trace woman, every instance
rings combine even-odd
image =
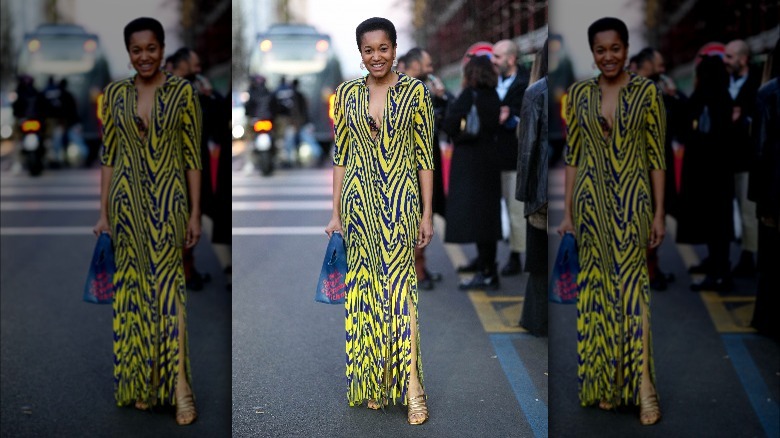
[[[538,52],[532,69],[531,84],[525,91],[518,128],[519,147],[516,198],[524,204],[524,213],[527,220],[527,258],[526,269],[529,273],[520,325],[536,336],[546,336],[548,325],[547,292],[548,288],[547,273],[547,210],[548,130],[548,106],[547,63],[548,44],[546,40],[542,49]]]
[[[105,89],[102,116],[104,130],[101,160],[101,202],[100,217],[93,231],[97,235],[106,231],[112,238],[116,262],[114,311],[114,381],[116,402],[120,407],[134,403],[136,408],[145,410],[157,405],[176,406],[176,422],[181,425],[191,424],[197,416],[192,393],[186,331],[186,298],[182,250],[195,246],[201,234],[200,211],[200,152],[201,113],[197,97],[190,83],[160,70],[164,51],[164,32],[160,22],[151,18],[137,18],[124,27],[124,37],[131,64],[137,73],[132,77],[109,84]]]
[[[495,145],[499,122],[500,100],[496,92],[497,74],[488,56],[474,56],[464,67],[463,90],[457,99],[448,108],[442,128],[454,141],[447,204],[445,241],[452,243],[476,243],[478,254],[478,270],[471,280],[460,284],[460,290],[483,289],[496,290],[500,286],[496,263],[497,243],[502,237],[501,218],[501,175],[498,151]],[[473,103],[476,103],[480,126],[478,138],[472,140],[461,136],[461,123],[467,116]]]
[[[730,275],[729,246],[734,234],[733,213],[734,184],[732,120],[733,104],[729,91],[729,75],[721,58],[716,56],[705,56],[696,67],[696,82],[695,89],[689,100],[685,126],[688,136],[685,142],[685,152],[682,170],[677,239],[679,243],[706,244],[708,249],[708,257],[702,265],[706,268],[706,278],[701,282],[690,285],[692,291],[711,290],[722,292],[733,291],[734,285]]]
[[[347,246],[348,265],[346,311],[348,400],[351,407],[367,401],[370,409],[378,409],[398,400],[408,406],[408,423],[422,425],[429,417],[423,388],[417,312],[418,292],[414,264],[414,248],[428,246],[433,235],[432,212],[432,143],[433,113],[430,96],[423,82],[392,70],[396,55],[396,30],[389,20],[374,17],[364,21],[356,28],[356,40],[362,58],[361,67],[368,70],[368,76],[345,82],[336,91],[334,124],[335,140],[333,183],[333,214],[325,230],[329,237],[334,232],[342,232]]]
[[[600,408],[608,410],[622,404],[631,404],[640,406],[640,422],[645,425],[655,424],[662,418],[656,391],[650,332],[649,285],[646,258],[647,247],[658,247],[665,234],[663,205],[665,117],[661,94],[651,81],[624,70],[628,51],[628,32],[624,23],[616,18],[601,18],[588,28],[589,41],[595,64],[601,72],[599,76],[573,84],[569,90],[567,108],[568,144],[566,153],[564,218],[558,233],[574,233],[578,244],[580,265],[578,311],[578,364],[579,398],[582,406],[598,403]]]

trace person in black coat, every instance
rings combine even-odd
[[[780,185],[780,39],[772,52],[772,79],[762,86],[757,93],[756,111],[752,129],[755,141],[755,152],[750,177],[748,197],[756,203],[758,220],[758,281],[754,314],[751,324],[759,333],[779,339],[780,335],[780,321],[777,317],[777,310],[780,306],[780,296],[777,292],[776,270],[780,263]]]
[[[497,75],[490,60],[484,56],[476,56],[469,61],[464,70],[463,90],[458,98],[449,107],[442,128],[455,141],[452,155],[448,197],[447,201],[445,241],[451,243],[477,243],[479,269],[471,281],[460,285],[461,290],[476,288],[496,290],[500,284],[496,264],[497,242],[502,238],[501,217],[501,184],[499,154],[496,144],[496,133],[498,129],[500,100],[496,91]],[[480,128],[477,140],[467,140],[461,135],[462,124],[474,102],[479,116]]]
[[[527,259],[525,267],[529,274],[525,290],[525,296],[520,325],[534,336],[546,336],[548,331],[548,265],[547,211],[548,207],[548,155],[549,151],[548,130],[548,87],[547,76],[548,42],[546,41],[536,57],[532,75],[532,83],[525,92],[518,129],[519,145],[516,199],[524,203],[524,213],[527,220]]]
[[[678,222],[677,241],[681,243],[706,244],[708,248],[706,277],[703,282],[691,285],[692,291],[711,290],[726,292],[733,289],[733,283],[730,275],[729,246],[733,236],[733,212],[734,184],[732,163],[733,157],[728,152],[731,146],[732,126],[730,122],[732,116],[733,106],[728,90],[728,74],[721,59],[716,56],[707,56],[702,59],[696,68],[696,87],[689,101],[688,124],[689,131],[683,164]]]

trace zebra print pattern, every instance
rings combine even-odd
[[[189,82],[168,74],[165,82],[155,93],[151,120],[146,139],[142,141],[135,119],[137,112],[137,92],[133,77],[109,84],[104,90],[102,164],[113,168],[108,207],[117,268],[114,279],[116,290],[113,306],[114,358],[114,385],[116,405],[123,406],[140,400],[151,406],[157,403],[175,405],[174,393],[179,356],[179,335],[178,318],[180,311],[186,323],[186,297],[182,253],[189,214],[188,189],[185,175],[187,170],[200,169],[201,111],[196,92]],[[190,382],[190,366],[185,343],[185,371]]]
[[[388,90],[380,132],[376,140],[372,138],[368,120],[369,90],[363,77],[341,84],[336,91],[334,126],[335,140],[334,165],[346,167],[340,209],[348,260],[346,312],[346,371],[349,405],[356,406],[367,400],[400,399],[405,405],[411,359],[411,341],[410,323],[417,319],[417,280],[414,268],[414,248],[417,239],[421,210],[417,170],[432,169],[433,109],[429,93],[421,81],[399,73],[399,82]],[[415,340],[418,377],[422,383],[422,363],[420,357],[419,329]]]
[[[643,351],[642,337],[643,329],[642,312],[646,312],[649,323],[649,284],[646,253],[653,215],[653,203],[649,170],[665,168],[663,148],[665,136],[665,114],[661,94],[653,82],[632,74],[628,85],[620,91],[614,125],[608,137],[604,136],[599,120],[601,113],[601,92],[596,77],[570,86],[567,109],[568,143],[565,158],[566,164],[578,167],[573,192],[572,214],[578,243],[581,269],[578,279],[580,290],[577,308],[579,398],[582,405],[587,406],[601,400],[638,405]],[[651,346],[648,352],[650,376],[655,381]]]

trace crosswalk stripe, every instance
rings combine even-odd
[[[332,199],[320,201],[315,200],[309,201],[234,201],[232,204],[232,211],[270,211],[293,210],[332,210]]]
[[[246,186],[238,187],[232,187],[232,194],[234,197],[243,196],[293,196],[322,195],[332,196],[332,186],[277,186],[271,187],[267,186],[251,187]]]
[[[5,236],[20,236],[43,235],[92,235],[92,227],[70,227],[64,226],[62,227],[0,227],[0,235]]]
[[[324,226],[312,227],[301,226],[299,227],[236,227],[232,228],[232,235],[241,235],[245,236],[258,235],[321,235],[326,236]]]
[[[38,196],[61,195],[91,195],[100,196],[100,187],[96,185],[82,186],[78,186],[27,186],[5,187],[0,188],[0,196]]]
[[[0,211],[33,211],[54,210],[65,211],[88,210],[96,211],[100,209],[100,200],[93,200],[91,201],[5,201],[0,204]]]

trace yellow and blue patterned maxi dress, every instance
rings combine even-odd
[[[201,168],[200,156],[201,112],[196,93],[190,82],[168,74],[165,83],[155,91],[150,125],[145,136],[141,135],[137,117],[137,91],[132,77],[109,84],[105,89],[102,113],[104,128],[101,163],[113,168],[108,201],[109,218],[117,268],[114,279],[116,290],[113,304],[114,360],[114,385],[116,403],[121,406],[140,401],[153,405],[157,403],[175,405],[175,393],[179,351],[179,312],[186,318],[186,299],[182,252],[189,215],[189,203],[186,170]],[[190,366],[186,343],[184,347],[185,369],[189,382]]]
[[[369,92],[365,77],[346,82],[337,87],[334,118],[335,140],[334,165],[345,167],[340,209],[348,261],[346,307],[346,371],[349,404],[354,407],[366,400],[399,399],[405,404],[411,360],[411,341],[417,346],[417,370],[421,383],[422,379],[418,329],[416,339],[411,340],[410,323],[417,320],[417,280],[414,267],[414,252],[421,216],[421,202],[418,183],[418,169],[432,169],[433,109],[429,93],[422,82],[400,73],[398,82],[388,90],[380,132],[374,141],[368,124]]]
[[[568,137],[565,164],[578,167],[574,184],[572,212],[581,268],[577,281],[580,287],[577,309],[579,399],[583,407],[602,400],[620,404],[638,404],[643,352],[642,336],[643,330],[642,312],[646,312],[649,323],[649,283],[646,255],[654,210],[650,174],[652,169],[664,169],[665,114],[661,94],[653,82],[632,74],[629,83],[620,90],[614,124],[609,135],[605,138],[599,119],[601,115],[601,94],[597,77],[573,84],[569,90],[567,107]],[[650,376],[655,381],[651,346],[648,352]]]

